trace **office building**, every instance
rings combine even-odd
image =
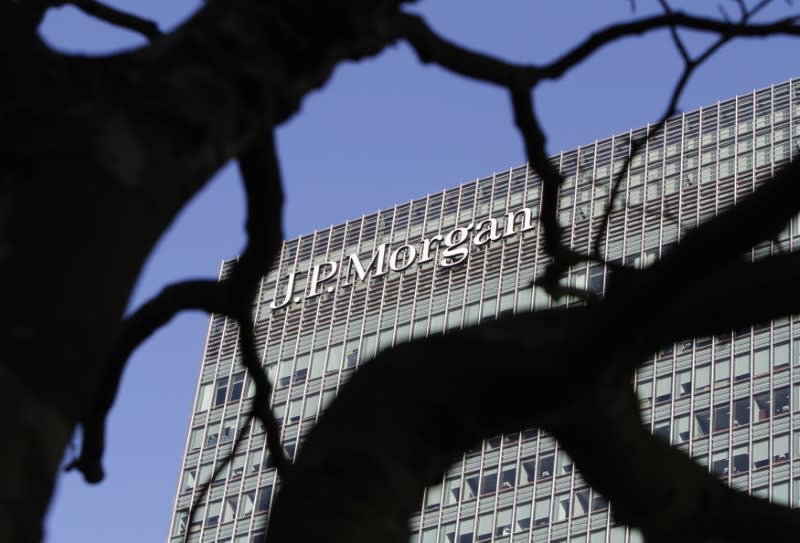
[[[552,299],[530,284],[547,262],[538,228],[541,183],[529,167],[521,166],[283,243],[277,266],[264,278],[255,308],[258,351],[275,387],[273,406],[282,426],[282,441],[290,456],[345,380],[378,351],[407,340],[457,329],[506,314],[574,302]],[[675,344],[653,355],[636,374],[643,423],[735,488],[787,504],[800,504],[800,319],[786,318],[754,327]],[[645,267],[680,240],[681,235],[752,192],[790,158],[800,136],[800,83],[797,79],[674,117],[632,161],[612,212],[603,247],[609,261]],[[428,489],[410,522],[416,543],[520,542],[621,543],[642,541],[639,534],[612,523],[607,500],[590,489],[551,436],[534,429],[489,440],[449,469],[441,483]],[[189,541],[250,542],[262,537],[275,487],[275,473],[266,454],[264,433],[253,429],[225,472],[211,487],[194,524],[188,527],[186,511],[215,464],[228,453],[247,412],[250,383],[238,361],[236,327],[221,316],[211,317],[169,540],[177,543],[189,529]],[[631,142],[647,133],[644,127],[553,156],[565,179],[559,198],[559,218],[574,250],[585,251],[609,203],[609,181],[630,152]],[[602,293],[606,280],[604,266],[588,264],[572,268],[565,280],[574,286]],[[753,259],[800,245],[800,222],[794,220],[774,241],[753,248]],[[226,262],[220,271],[223,278],[233,263]]]

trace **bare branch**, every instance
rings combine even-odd
[[[795,17],[784,18],[771,23],[755,24],[745,24],[747,20],[736,22],[729,22],[689,15],[679,11],[671,11],[666,14],[613,25],[595,33],[558,59],[544,66],[517,65],[500,60],[481,53],[472,52],[446,41],[434,33],[420,17],[403,13],[395,17],[395,30],[398,36],[405,38],[415,49],[423,62],[434,62],[458,74],[508,87],[515,85],[535,86],[542,79],[557,79],[607,45],[622,38],[642,34],[664,28],[684,28],[734,37],[761,37],[769,35],[783,35],[800,36],[800,28]],[[749,18],[764,7],[763,2],[747,13]]]
[[[229,278],[221,283],[209,280],[186,281],[166,287],[161,293],[141,307],[123,323],[115,351],[111,357],[92,409],[81,422],[84,430],[80,456],[67,466],[66,470],[79,469],[87,482],[96,483],[103,479],[102,460],[105,420],[116,396],[123,370],[130,355],[142,342],[181,311],[195,309],[227,315],[249,324],[249,332],[239,334],[243,344],[245,367],[256,385],[256,397],[262,402],[254,404],[253,411],[268,431],[270,449],[280,450],[277,428],[268,403],[271,387],[257,359],[252,340],[252,319],[250,305],[261,277],[265,274],[279,246],[281,236],[280,211],[282,200],[280,181],[271,133],[265,132],[255,145],[243,153],[240,163],[248,195],[249,210],[247,222],[248,244]],[[277,456],[276,466],[286,465]],[[273,214],[262,210],[274,208]]]
[[[670,542],[677,541],[696,543],[704,541],[724,541],[728,543],[746,543],[759,539],[768,525],[770,541],[793,542],[800,528],[800,514],[786,507],[760,500],[728,487],[687,455],[654,436],[640,422],[639,402],[628,383],[613,384],[597,386],[582,403],[583,417],[574,422],[553,425],[549,430],[570,455],[589,484],[611,500],[615,520],[641,529],[646,541]],[[620,477],[618,471],[609,466],[623,466],[629,476]]]
[[[245,429],[249,427],[254,416],[260,421],[266,433],[267,447],[279,475],[284,479],[288,476],[290,465],[280,442],[280,430],[270,404],[272,387],[257,354],[253,332],[254,324],[251,306],[258,285],[262,277],[266,274],[279,247],[282,234],[280,211],[282,206],[282,194],[280,174],[271,129],[265,129],[239,157],[238,163],[247,195],[248,211],[246,225],[248,241],[242,256],[238,259],[228,280],[231,285],[229,315],[237,319],[239,326],[239,341],[242,354],[242,363],[255,386],[255,394],[243,428],[231,450],[217,467],[190,508],[188,515],[190,526],[198,512],[198,506],[206,496],[210,484],[222,471],[236,452]],[[184,540],[190,535],[187,529]]]
[[[610,332],[618,324],[612,321],[617,314],[605,301],[593,306],[551,310],[499,319],[481,326],[413,342],[382,353],[355,374],[308,437],[286,484],[278,495],[271,510],[268,538],[274,540],[386,541],[390,543],[407,541],[407,515],[413,510],[424,487],[438,480],[451,461],[480,439],[529,427],[548,429],[568,451],[588,483],[611,499],[620,521],[642,528],[647,538],[659,541],[701,541],[723,536],[726,542],[752,542],[752,529],[738,534],[728,528],[744,510],[753,509],[756,517],[774,519],[776,533],[784,533],[782,541],[792,541],[800,522],[800,514],[776,505],[768,505],[724,487],[711,473],[651,434],[640,422],[639,405],[629,385],[632,371],[625,360],[639,354],[622,348]],[[353,504],[326,515],[323,523],[296,523],[300,512],[341,501]],[[573,394],[566,395],[544,386],[536,395],[525,394],[533,381],[552,383],[570,379]],[[481,403],[457,402],[464,390],[482,390]],[[480,372],[489,356],[493,362],[493,372]],[[609,465],[637,474],[629,480]],[[632,335],[650,323],[641,322],[629,330]],[[452,359],[459,360],[459,373],[452,373]],[[406,399],[409,390],[414,389],[414,401]],[[641,498],[645,490],[650,498],[645,505]]]
[[[669,306],[663,307],[656,318],[658,323],[648,334],[648,344],[663,345],[689,338],[707,336],[726,332],[794,314],[800,313],[800,292],[795,288],[800,270],[800,252],[777,254],[755,262],[733,261],[717,271],[708,275],[670,301]],[[734,297],[730,296],[731,292],[741,293]]]
[[[83,430],[80,456],[66,467],[67,472],[77,468],[83,475],[85,480],[90,483],[98,483],[103,479],[102,458],[104,447],[105,421],[117,393],[124,368],[131,353],[157,330],[181,311],[194,309],[209,312],[221,312],[224,306],[224,285],[215,281],[207,280],[197,280],[177,283],[166,287],[156,296],[144,304],[123,322],[115,351],[110,358],[100,387],[95,398],[93,407],[82,423]]]
[[[85,13],[115,26],[129,30],[143,35],[151,41],[163,35],[155,22],[137,16],[99,2],[95,0],[60,0],[58,4],[70,3]]]
[[[546,137],[533,111],[532,100],[529,89],[523,87],[511,89],[511,97],[516,124],[523,138],[528,158],[532,166],[542,179],[542,198],[540,219],[545,229],[545,245],[549,253],[554,257],[561,252],[561,227],[558,222],[557,209],[558,190],[563,180],[560,173],[550,160],[546,153]]]
[[[469,51],[440,38],[417,16],[402,14],[395,18],[396,32],[410,42],[423,62],[434,62],[458,74],[506,87],[511,92],[516,122],[525,143],[528,159],[542,179],[543,193],[540,219],[545,232],[545,245],[553,260],[542,279],[542,284],[554,287],[559,277],[573,264],[585,259],[563,246],[557,216],[557,197],[562,178],[547,158],[544,134],[535,116],[531,102],[530,92],[541,80],[559,77],[609,43],[626,36],[639,34],[665,27],[669,28],[678,51],[684,61],[684,69],[674,88],[664,113],[651,129],[646,137],[635,141],[622,169],[612,183],[609,207],[597,232],[590,255],[599,255],[599,250],[616,197],[632,160],[647,143],[650,134],[658,132],[676,111],[678,102],[691,76],[700,65],[734,37],[757,36],[780,33],[800,35],[800,28],[795,23],[795,18],[787,18],[769,24],[753,25],[748,24],[750,17],[764,7],[764,1],[745,13],[739,22],[729,22],[692,16],[672,10],[666,0],[658,0],[665,11],[663,15],[611,26],[592,35],[568,53],[546,66],[515,65],[483,54]],[[680,27],[720,34],[720,38],[696,59],[692,59],[677,31]]]
[[[607,231],[608,224],[615,199],[628,172],[632,160],[637,156],[639,152],[649,141],[651,135],[663,129],[670,117],[676,114],[679,100],[683,93],[690,78],[695,71],[699,67],[731,39],[732,35],[723,35],[703,52],[696,60],[690,57],[674,26],[670,27],[673,33],[673,39],[684,61],[684,68],[672,91],[670,99],[666,108],[660,119],[653,126],[648,128],[648,132],[644,137],[632,142],[632,148],[625,160],[622,168],[613,181],[610,193],[610,202],[607,211],[603,216],[593,244],[593,253],[599,255],[602,242]],[[660,0],[668,11],[670,9],[664,0]]]
[[[605,46],[623,37],[638,35],[666,27],[684,28],[738,37],[761,37],[769,35],[782,35],[799,36],[800,32],[796,17],[790,17],[778,20],[771,23],[753,24],[732,23],[713,19],[693,16],[680,12],[672,12],[671,14],[655,16],[610,26],[593,34],[583,42],[555,61],[539,68],[542,79],[557,79]]]
[[[240,340],[242,348],[243,364],[247,370],[248,374],[255,383],[255,395],[248,420],[255,416],[262,424],[267,434],[267,446],[275,466],[280,476],[285,479],[288,475],[290,463],[279,440],[280,432],[273,412],[270,406],[270,399],[272,387],[257,357],[255,349],[255,342],[253,334],[252,316],[248,323],[246,317],[240,326]]]
[[[679,35],[675,25],[671,25],[669,27],[672,39],[682,58],[686,63],[690,63],[690,56],[682,40]],[[667,1],[668,0],[658,0],[664,11],[668,15],[672,14],[672,10]]]
[[[642,357],[672,338],[667,335],[670,328],[659,324],[671,314],[688,295],[703,299],[700,289],[706,288],[710,297],[719,296],[719,291],[714,287],[713,278],[722,283],[744,281],[743,277],[766,288],[763,270],[769,269],[776,274],[775,263],[789,263],[795,261],[776,257],[744,269],[730,267],[747,251],[759,242],[772,239],[796,213],[800,194],[800,185],[795,181],[800,172],[800,164],[797,160],[779,171],[773,179],[733,207],[704,223],[684,236],[680,243],[653,265],[641,271],[630,281],[608,290],[605,302],[619,308],[618,325],[641,327],[640,320],[655,323],[653,328],[638,335],[642,343],[637,348]],[[786,308],[776,301],[772,314],[764,310],[754,310],[753,318],[771,318]],[[730,310],[727,317],[719,316],[721,321],[729,324],[730,319],[742,319],[741,311]],[[689,331],[675,324],[673,329],[685,335]],[[793,304],[792,296],[784,296],[783,303]],[[795,272],[797,265],[787,266],[787,273]],[[758,308],[759,304],[752,299],[753,308]],[[696,329],[697,335],[702,335],[705,331]],[[694,322],[687,315],[687,322]]]
[[[530,65],[517,65],[503,61],[482,53],[471,51],[447,41],[436,34],[420,16],[400,12],[396,18],[396,30],[398,35],[406,39],[415,50],[421,62],[426,63],[434,62],[455,73],[471,78],[489,82],[502,86],[507,86],[512,82],[520,86],[534,87],[538,80],[538,69]]]
[[[748,9],[744,0],[733,0],[736,5],[738,6],[740,14],[740,18],[743,18],[747,16],[748,10]]]

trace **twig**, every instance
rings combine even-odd
[[[209,280],[187,281],[169,286],[124,321],[101,386],[91,410],[82,420],[83,436],[80,456],[67,465],[66,470],[79,469],[87,482],[96,483],[103,479],[102,458],[104,447],[104,429],[107,415],[114,401],[124,367],[133,350],[180,311],[195,309],[226,315],[239,321],[245,365],[256,386],[256,399],[250,416],[256,415],[268,431],[267,438],[271,451],[281,451],[275,420],[268,402],[271,386],[258,361],[252,337],[253,325],[250,306],[260,280],[266,273],[279,247],[281,238],[280,211],[282,204],[282,193],[272,134],[266,130],[256,138],[257,143],[240,155],[240,165],[248,198],[248,243],[241,258],[237,261],[230,277],[221,282]],[[280,474],[285,477],[287,462],[278,457],[274,458]]]
[[[553,258],[541,280],[546,285],[555,286],[560,275],[572,265],[587,259],[563,245],[558,220],[558,192],[562,178],[547,156],[544,133],[533,111],[531,93],[538,83],[545,79],[556,79],[578,65],[606,45],[626,36],[641,34],[664,27],[669,28],[676,47],[684,62],[684,69],[676,85],[663,115],[644,138],[634,141],[622,169],[613,180],[608,211],[604,215],[589,256],[599,257],[599,250],[608,222],[614,199],[618,193],[631,161],[648,141],[649,135],[658,132],[677,109],[677,104],[690,77],[696,68],[728,41],[735,37],[781,34],[800,35],[795,16],[765,24],[749,25],[749,19],[770,1],[764,0],[747,12],[746,7],[740,20],[733,22],[693,16],[672,10],[666,0],[659,0],[665,14],[610,26],[591,35],[571,50],[548,65],[540,66],[513,64],[484,54],[471,51],[445,40],[437,35],[417,16],[401,13],[395,19],[395,32],[413,46],[422,62],[434,62],[458,74],[507,88],[511,94],[515,120],[525,143],[528,159],[543,181],[542,209],[540,218],[544,231],[545,246]],[[678,33],[678,27],[720,34],[719,39],[696,59],[692,59],[688,50]]]
[[[673,25],[671,27],[673,39],[684,61],[684,68],[673,90],[668,104],[660,119],[648,131],[645,137],[632,142],[632,148],[625,160],[623,167],[613,180],[610,195],[610,202],[607,212],[603,215],[592,250],[596,254],[600,254],[600,248],[606,232],[614,201],[630,166],[630,162],[649,141],[650,136],[662,129],[666,124],[667,120],[677,112],[677,105],[690,78],[698,67],[700,66],[735,36],[728,34],[724,34],[695,59],[691,58]],[[762,2],[749,12],[745,12],[739,24],[746,24],[751,17],[767,4]],[[665,0],[659,0],[669,14],[673,14]]]
[[[155,22],[140,17],[120,10],[93,0],[65,0],[57,3],[61,4],[68,3],[73,5],[85,13],[115,26],[129,30],[141,34],[152,41],[163,35]]]
[[[106,417],[115,399],[125,365],[132,352],[158,329],[169,321],[180,311],[195,309],[211,313],[222,312],[224,305],[223,284],[209,280],[197,280],[177,283],[166,287],[156,296],[123,321],[114,352],[109,359],[106,372],[102,380],[103,386],[98,388],[98,395],[90,412],[81,423],[83,430],[80,455],[66,466],[66,472],[77,468],[83,475],[85,480],[90,483],[100,482],[103,478],[103,470],[101,462],[104,449],[104,438]]]
[[[255,395],[243,428],[249,427],[254,416],[260,421],[265,429],[267,446],[279,476],[285,480],[288,476],[290,465],[280,441],[280,431],[270,403],[272,386],[263,369],[257,354],[253,332],[254,325],[251,304],[261,278],[266,274],[279,247],[282,234],[280,211],[282,204],[282,193],[280,175],[272,132],[267,130],[256,138],[254,144],[240,154],[238,161],[247,195],[248,209],[246,225],[248,241],[242,255],[235,264],[229,279],[230,285],[228,315],[236,319],[239,325],[239,340],[242,353],[242,362],[255,387]],[[188,523],[190,527],[208,488],[207,484],[188,512]],[[211,481],[219,474],[235,453],[238,442],[212,476]]]

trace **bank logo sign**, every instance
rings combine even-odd
[[[416,243],[409,243],[390,248],[388,243],[379,244],[368,259],[359,257],[356,253],[345,254],[341,259],[322,262],[304,271],[309,274],[306,288],[301,292],[296,292],[297,278],[304,270],[294,270],[288,274],[284,289],[280,289],[281,279],[276,280],[273,300],[269,307],[274,310],[318,296],[326,292],[331,293],[340,288],[350,287],[357,281],[364,282],[368,276],[379,277],[392,272],[402,272],[413,266],[435,261],[438,267],[449,268],[463,264],[468,260],[471,246],[480,247],[501,239],[517,235],[535,228],[533,213],[530,208],[523,208],[499,218],[490,218],[453,229],[446,234],[437,234]]]

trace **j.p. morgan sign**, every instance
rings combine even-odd
[[[435,261],[439,267],[446,268],[457,266],[467,261],[471,246],[480,247],[495,241],[522,233],[535,228],[533,211],[527,207],[498,218],[490,218],[453,229],[445,234],[437,234],[416,243],[408,243],[390,248],[388,242],[378,245],[369,258],[361,258],[355,253],[347,254],[340,259],[323,262],[308,269],[308,280],[304,292],[295,292],[299,269],[289,273],[285,283],[280,278],[276,281],[274,298],[270,305],[272,309],[282,308],[291,302],[298,303],[306,299],[333,292],[339,288],[352,286],[355,281],[364,281],[368,276],[379,277],[392,272],[401,272],[413,266]],[[285,291],[279,287],[285,284]]]

